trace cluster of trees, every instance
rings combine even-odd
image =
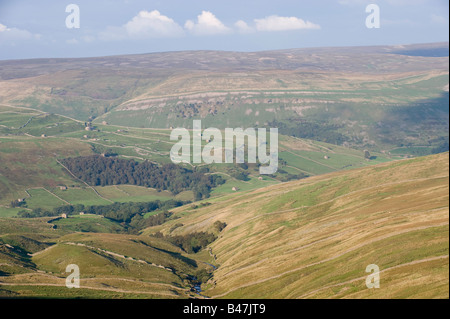
[[[92,186],[99,186],[126,184],[149,187],[161,190],[170,190],[174,195],[186,190],[192,190],[196,200],[209,197],[212,188],[224,183],[225,181],[220,175],[207,175],[202,171],[190,170],[171,163],[160,166],[149,161],[139,162],[136,161],[96,155],[62,159],[62,162],[73,175]]]
[[[188,253],[196,253],[204,248],[217,239],[217,235],[207,232],[202,231],[198,232],[194,232],[183,235],[174,235],[176,236],[165,235],[160,232],[155,233],[153,236],[163,239],[177,246],[183,250]],[[225,222],[217,221],[213,224],[213,228],[216,232],[220,233],[227,225]],[[184,225],[180,223],[178,223],[171,227],[171,231]]]
[[[10,206],[13,208],[25,206],[26,204],[27,203],[23,200],[19,201],[21,200],[15,199],[17,200],[14,200],[10,202]]]
[[[98,214],[116,221],[126,223],[131,223],[132,219],[137,215],[141,215],[158,210],[167,210],[176,207],[180,206],[186,203],[186,202],[175,200],[162,201],[156,200],[155,201],[145,202],[139,202],[115,203],[108,205],[101,205],[89,206],[84,209],[84,212],[89,214]]]
[[[197,204],[193,204],[192,203],[191,208],[194,209],[205,207],[211,205],[211,203],[209,202],[205,202]]]
[[[228,225],[224,222],[222,222],[218,220],[219,221],[216,221],[213,225],[214,229],[218,232],[220,232]]]
[[[445,152],[449,151],[449,142],[448,137],[446,138],[441,138],[439,143],[433,148],[432,148],[431,152],[432,154],[436,154]]]
[[[251,179],[247,176],[249,176],[249,172],[241,170],[242,169],[235,169],[230,172],[230,176],[234,177],[235,179],[244,181],[248,181]]]
[[[166,211],[164,211],[157,214],[144,218],[141,214],[137,214],[133,216],[129,224],[130,227],[134,230],[140,230],[149,227],[160,225],[164,223],[172,217],[173,213]]]
[[[36,208],[31,211],[23,210],[22,210],[17,213],[17,216],[20,218],[28,218],[47,217],[51,217],[58,216],[62,215],[60,213],[56,213],[55,210],[48,211],[41,208]]]
[[[57,207],[50,211],[37,208],[30,211],[23,210],[18,213],[18,217],[25,218],[44,217],[61,216],[61,214],[73,215],[82,212],[89,214],[97,214],[121,223],[126,229],[137,230],[152,226],[159,225],[167,221],[173,215],[166,210],[186,204],[186,202],[174,200],[163,201],[155,200],[157,201],[135,203],[131,202],[125,203],[115,203],[108,205],[103,205],[85,206],[81,204],[73,205],[68,205]],[[160,213],[145,218],[142,216],[146,213],[155,211],[161,209]]]
[[[300,138],[315,140],[337,145],[341,145],[349,139],[345,136],[337,131],[343,126],[341,126],[334,124],[314,122],[301,119],[297,119],[287,123],[274,120],[268,123],[269,127],[278,127],[279,133]]]
[[[155,233],[153,236],[164,239],[178,247],[188,253],[196,253],[217,239],[217,236],[211,233],[200,231],[202,232],[195,232],[186,234],[186,235],[166,236],[160,232]]]
[[[293,180],[299,180],[304,178],[309,177],[309,175],[302,172],[295,174],[288,173],[288,172],[284,170],[279,168],[277,172],[283,175],[278,178],[281,182],[287,182]],[[275,178],[275,176],[273,175],[267,175],[270,177]]]

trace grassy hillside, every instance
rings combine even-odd
[[[21,297],[96,298],[186,298],[193,296],[190,290],[193,276],[203,269],[204,265],[184,256],[180,249],[160,239],[120,234],[109,234],[107,228],[120,228],[118,224],[114,226],[111,221],[89,216],[80,216],[65,220],[35,219],[29,220],[0,218],[0,297]],[[70,264],[78,264],[80,271],[82,288],[69,290],[65,287],[66,267]],[[105,231],[102,233],[88,233],[84,231]]]
[[[394,162],[367,168],[328,174],[268,187],[211,201],[211,205],[193,210],[188,207],[175,209],[177,215],[182,217],[175,222],[184,225],[173,230],[174,234],[211,229],[213,223],[218,220],[226,222],[227,226],[216,241],[211,246],[211,255],[205,254],[205,259],[218,267],[213,277],[204,287],[204,294],[218,298],[448,298],[448,228],[449,154],[438,155]],[[365,267],[370,264],[379,265],[381,282],[379,289],[367,289],[365,285]],[[143,232],[147,234],[157,230],[169,233],[174,221]]]
[[[448,298],[448,203],[449,153],[436,155],[392,162],[369,167],[336,172],[219,197],[173,209],[174,215],[162,225],[150,227],[136,235],[122,233],[120,224],[94,215],[72,216],[68,219],[36,218],[0,218],[0,297],[20,296],[80,298],[183,298],[208,296],[214,298]],[[217,239],[197,253],[188,253],[169,239],[204,231],[217,235]],[[80,267],[82,289],[65,289],[66,266],[73,263]],[[380,269],[380,288],[370,289],[365,287],[366,267],[375,263]],[[199,279],[201,283],[201,296],[191,290]],[[225,228],[217,229],[217,221],[226,223]]]
[[[425,45],[299,49],[265,52],[235,52],[193,51],[76,59],[0,60],[0,297],[127,298],[448,298],[449,155],[448,150],[449,106],[448,42]],[[129,161],[147,161],[160,165],[171,163],[170,151],[175,142],[169,139],[173,127],[192,128],[194,119],[201,119],[203,127],[230,128],[279,128],[278,172],[260,176],[258,164],[182,164],[186,169],[209,175],[219,175],[226,181],[218,186],[200,190],[184,184],[183,176],[161,177],[161,181],[175,182],[180,194],[151,183],[134,185],[123,176],[123,185],[111,176],[102,184],[98,178],[108,165],[88,163],[89,180],[68,170],[63,159],[87,156],[120,158],[121,167],[138,167]],[[65,288],[66,266],[74,263],[80,266],[82,289]],[[373,264],[380,266],[380,288],[368,289],[365,284],[367,266]],[[158,206],[133,205],[129,202],[149,203],[158,200]],[[69,218],[62,218],[61,212],[69,212]]]
[[[193,51],[76,59],[45,59],[0,61],[0,103],[32,109],[36,112],[54,113],[70,117],[82,122],[94,119],[94,124],[105,122],[122,126],[148,128],[192,127],[192,119],[201,119],[207,127],[267,127],[274,121],[296,127],[300,120],[321,128],[312,132],[314,140],[329,142],[334,139],[332,135],[344,137],[347,144],[359,148],[368,148],[377,151],[407,146],[424,148],[426,153],[416,154],[414,150],[404,149],[405,154],[421,155],[430,154],[432,149],[440,145],[443,137],[448,139],[448,42],[397,47],[392,46],[338,48],[317,48],[259,52],[237,52]],[[10,123],[8,113],[4,113],[6,123]],[[323,137],[323,130],[331,127],[327,135]],[[423,54],[433,50],[441,54]]]
[[[28,109],[6,106],[0,106],[5,113],[0,113],[0,140],[0,170],[0,216],[14,216],[21,208],[10,208],[10,202],[19,198],[26,198],[26,209],[42,208],[47,209],[67,204],[102,205],[114,202],[165,200],[172,198],[183,200],[194,200],[193,191],[185,191],[175,196],[167,191],[159,192],[154,189],[129,185],[105,186],[91,187],[69,174],[59,161],[64,158],[106,153],[112,153],[123,159],[142,161],[147,160],[158,163],[170,163],[169,153],[174,141],[170,141],[170,130],[158,129],[127,128],[106,124],[97,124],[94,131],[86,131],[84,123],[58,115],[38,112]],[[315,175],[346,169],[371,165],[399,158],[404,155],[391,155],[387,152],[372,152],[370,161],[366,160],[362,151],[326,143],[280,135],[279,140],[279,171],[274,175],[261,178],[257,167],[250,167],[245,170],[249,175],[248,180],[237,180],[234,174],[243,170],[231,164],[223,164],[201,165],[208,168],[210,174],[220,174],[227,182],[212,191],[212,197],[232,192],[233,187],[243,190],[259,188],[292,178],[300,174]],[[59,186],[64,186],[68,189],[61,190]]]

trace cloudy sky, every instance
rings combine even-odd
[[[169,51],[200,50],[252,51],[310,47],[424,43],[448,41],[449,0],[237,0],[94,0],[0,0],[0,59],[11,59],[53,57],[83,57]],[[365,12],[369,4],[376,4],[379,9],[379,28],[368,28],[366,23],[367,17],[373,24],[375,11]],[[75,8],[69,4],[75,4],[79,11]]]

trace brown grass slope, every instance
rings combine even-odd
[[[212,205],[193,210],[189,207],[180,208],[175,212],[182,218],[175,221],[184,225],[174,230],[173,234],[212,229],[212,224],[219,219],[229,224],[211,246],[213,256],[208,260],[218,266],[213,277],[204,287],[204,294],[218,298],[449,298],[448,245],[449,201],[449,153],[435,155],[343,172],[338,172],[272,186],[254,191],[237,194],[211,201]],[[365,267],[374,263],[380,267],[380,289],[367,289],[365,282],[367,275]],[[168,233],[171,226],[171,222],[162,228],[148,229],[144,234],[159,230]]]

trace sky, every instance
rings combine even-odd
[[[173,51],[196,50],[253,51],[316,47],[384,45],[394,45],[439,42],[449,42],[449,0],[240,0],[94,0],[0,0],[0,59],[57,58],[86,57]]]

